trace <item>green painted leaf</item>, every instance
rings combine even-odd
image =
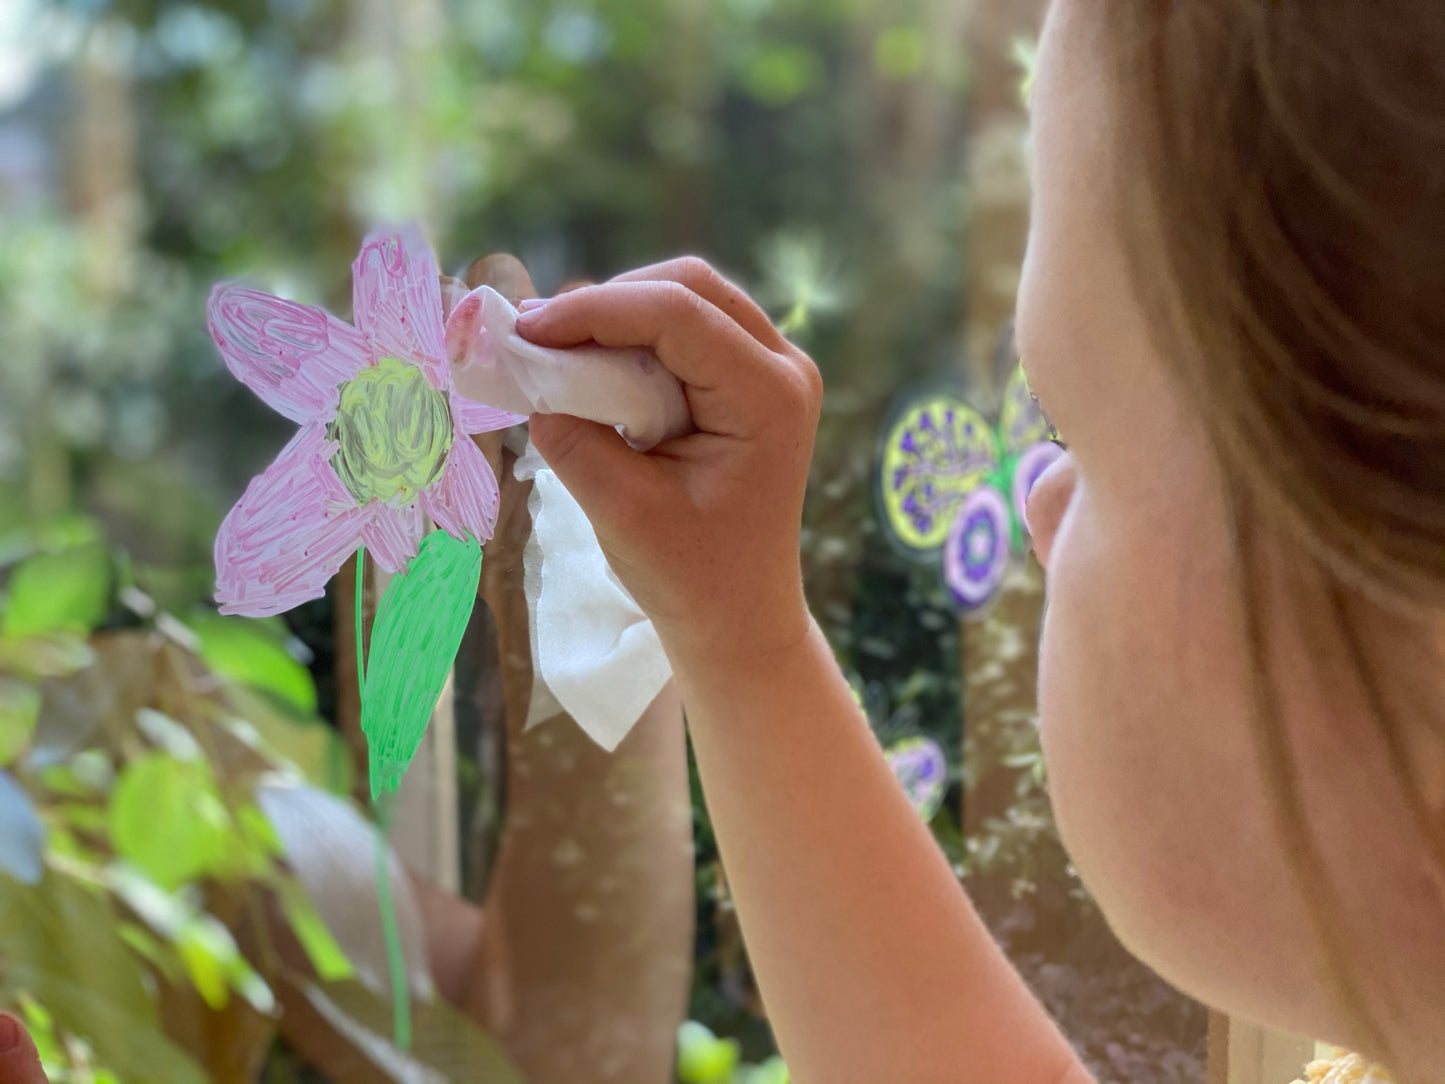
[[[281,878],[277,886],[282,910],[293,932],[300,942],[318,976],[325,982],[338,982],[353,978],[355,969],[314,906],[303,885],[292,877]]]
[[[275,694],[302,712],[313,713],[317,707],[316,689],[309,670],[286,650],[287,630],[280,620],[259,620],[202,612],[188,622],[200,639],[202,657],[211,668],[224,677]]]
[[[27,991],[61,1028],[87,1040],[98,1060],[128,1082],[165,1081],[169,1084],[207,1084],[201,1068],[162,1035],[155,1006],[146,986],[141,965],[119,936],[119,918],[107,895],[49,870],[40,886],[25,888],[9,883],[0,884],[0,954],[6,962],[0,980],[8,991]]]
[[[362,727],[368,742],[372,800],[385,791],[395,792],[418,747],[447,680],[473,608],[482,560],[481,545],[474,539],[459,541],[440,529],[427,536],[405,574],[392,579],[379,606],[373,628],[366,676],[362,693]]]
[[[107,613],[111,579],[111,564],[108,552],[102,544],[91,544],[57,552],[36,554],[17,566],[10,580],[3,621],[3,632],[9,637],[23,637],[55,632],[85,633],[96,627]]]
[[[130,762],[119,778],[109,806],[110,835],[117,854],[166,890],[227,868],[228,844],[233,835],[229,818],[215,786],[209,764],[204,761],[179,761],[163,754],[152,754]]]
[[[31,684],[0,675],[0,767],[8,766],[30,744],[40,712],[41,698],[39,689]]]

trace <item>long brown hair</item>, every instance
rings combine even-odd
[[[1258,546],[1261,527],[1295,541],[1316,565],[1345,644],[1445,898],[1445,844],[1419,793],[1357,616],[1370,608],[1389,611],[1438,634],[1445,611],[1445,4],[1404,0],[1102,0],[1116,79],[1123,156],[1120,207],[1136,275],[1160,335],[1160,353],[1203,416],[1225,473],[1236,543],[1243,567],[1244,632],[1251,651],[1257,697],[1256,736],[1275,814],[1326,951],[1337,992],[1381,1057],[1393,1057],[1383,1030],[1353,977],[1360,965],[1320,851],[1303,815],[1296,770],[1270,679]],[[1445,741],[1445,720],[1430,719]]]

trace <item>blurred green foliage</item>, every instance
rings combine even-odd
[[[277,1012],[282,994],[332,1000],[352,1044],[379,1043],[390,1002],[355,982],[349,947],[340,944],[301,884],[273,823],[257,804],[261,788],[350,787],[339,735],[308,713],[316,695],[309,678],[279,642],[274,624],[202,616],[200,634],[117,575],[110,549],[92,530],[72,533],[80,544],[40,550],[0,565],[0,734],[6,767],[0,777],[0,1003],[19,1007],[34,1030],[53,1083],[233,1080],[237,1063],[259,1068],[288,1017]],[[483,1070],[499,1081],[517,1079],[494,1043],[465,1018],[438,1006],[423,1006],[415,1056],[450,1080]],[[274,945],[283,931],[296,940],[306,967],[286,963]],[[231,672],[207,664],[206,643]],[[258,646],[235,663],[237,645]]]

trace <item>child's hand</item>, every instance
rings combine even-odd
[[[683,383],[698,433],[661,444],[646,455],[632,450],[612,428],[562,415],[533,415],[531,436],[538,449],[587,514],[613,569],[656,626],[674,662],[705,656],[709,662],[738,661],[788,647],[804,638],[810,624],[801,584],[799,545],[802,505],[822,395],[821,379],[814,364],[775,329],[757,304],[700,260],[687,258],[630,273],[603,285],[581,288],[524,313],[516,325],[523,337],[546,347],[569,347],[593,341],[604,346],[648,346]]]

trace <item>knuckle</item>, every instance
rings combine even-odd
[[[703,317],[705,311],[703,299],[686,285],[676,281],[665,281],[655,284],[660,303],[670,314],[679,319],[695,322]]]
[[[701,258],[693,255],[687,255],[674,260],[670,269],[676,281],[694,290],[708,286],[718,281],[720,277],[710,264]]]
[[[822,374],[815,362],[806,355],[798,353],[797,365],[802,377],[810,403],[815,406],[820,405],[823,398],[825,389]]]
[[[821,399],[821,380],[816,375],[816,367],[786,364],[779,367],[776,395],[776,406],[780,413],[788,417],[808,417],[812,415]]]

